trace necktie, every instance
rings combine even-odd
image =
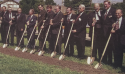
[[[67,19],[69,23],[70,19],[70,15],[68,15],[68,19]]]
[[[119,28],[119,20],[117,20],[115,29],[118,30]]]
[[[11,20],[11,13],[9,13],[9,17],[10,15],[9,19]]]
[[[81,15],[79,13],[79,15],[76,20],[77,21]]]
[[[106,20],[107,14],[107,9],[104,17],[104,20]]]

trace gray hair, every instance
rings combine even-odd
[[[85,9],[85,5],[83,4],[78,5],[82,7]]]

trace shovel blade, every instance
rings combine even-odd
[[[62,60],[64,60],[65,56],[66,55],[61,55],[59,58],[60,62]]]
[[[91,63],[92,65],[95,59],[94,57],[88,57],[87,60],[87,64],[91,65]]]
[[[20,47],[16,47],[15,50],[15,51],[19,51],[20,49]]]
[[[29,49],[25,48],[22,50],[23,53],[27,51]]]
[[[52,52],[51,57],[54,58],[56,56],[56,52]]]
[[[44,51],[40,51],[38,54],[38,56],[44,56],[42,55],[46,52]]]
[[[34,54],[35,52],[35,50],[31,50],[30,53],[30,54]]]
[[[3,48],[7,48],[8,44],[4,44],[3,47]]]
[[[96,69],[100,69],[102,65],[103,64],[97,63],[99,64],[96,64],[94,68]]]

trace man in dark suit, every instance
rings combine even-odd
[[[110,34],[112,27],[112,25],[116,19],[115,14],[116,9],[115,11],[115,9],[111,7],[111,5],[110,1],[104,1],[104,8],[105,8],[102,12],[102,19],[103,23],[102,21],[103,25],[104,37],[105,44],[103,45],[106,45],[106,43]],[[113,43],[113,42],[112,38],[111,38],[107,48],[107,50],[104,56],[103,62],[105,63],[112,64],[112,52],[114,48]]]
[[[72,25],[72,22],[76,19],[76,15],[72,13],[72,9],[73,8],[69,7],[67,9],[67,15],[65,16],[63,25],[65,26],[64,36],[65,42],[65,44],[69,35],[70,30]],[[70,36],[68,44],[66,50],[66,55],[69,56],[73,56],[74,52],[74,42],[73,37],[74,39],[73,34],[70,35],[72,36]]]
[[[40,10],[38,14],[38,23],[39,23],[38,25],[39,33],[41,28],[42,28],[43,20],[45,20],[46,16],[46,12],[43,8],[43,5],[39,5],[38,8]],[[45,35],[45,30],[43,29],[40,36],[39,41],[39,51],[41,49],[44,41]],[[46,47],[45,46],[45,48],[46,48]]]
[[[12,12],[12,8],[10,8],[12,7],[8,8],[8,14],[6,15],[8,15],[11,20],[12,18],[12,24],[10,29],[11,39],[11,44],[13,47],[14,43],[14,36],[15,28],[16,18],[16,14]]]
[[[5,22],[5,16],[7,12],[6,7],[4,5],[2,8],[1,17],[2,21],[1,26],[1,35],[2,43],[5,43],[5,26],[3,25],[7,24]]]
[[[22,14],[22,9],[20,8],[18,8],[18,13],[16,15],[16,31],[17,41],[17,45],[18,45],[23,33],[25,29],[26,18],[25,14]],[[21,43],[22,48],[24,45],[24,37]]]
[[[33,16],[34,12],[34,9],[30,9],[28,18],[27,19],[27,23],[26,23],[28,28],[27,29],[27,36],[29,41],[29,38],[35,26],[36,27],[38,26],[36,24],[37,18],[34,14]],[[33,34],[29,43],[29,48],[33,49],[32,48],[34,47],[35,41],[35,31],[37,30],[34,30]]]
[[[100,10],[100,6],[97,2],[95,5],[94,3],[94,7],[95,11],[91,12],[89,15],[88,20],[89,18],[88,23],[89,24],[91,31],[90,29],[91,32],[90,33],[91,35],[88,36],[91,36],[92,35],[92,33],[93,29],[92,31],[93,27],[92,29],[93,25],[95,29],[94,30],[94,37],[93,50],[92,56],[96,58],[94,59],[97,59],[97,52],[98,50],[99,59],[100,59],[102,54],[103,48],[102,46],[104,45],[102,39],[103,41],[103,33],[102,26],[102,22],[101,15],[102,17],[101,13],[102,13]],[[94,18],[93,20],[94,17],[96,22],[94,23],[93,24],[94,20]],[[92,40],[92,37],[91,38]]]
[[[9,14],[9,12],[6,12],[6,14],[4,18],[4,24],[5,36],[4,43],[6,43],[6,40],[9,28],[10,24],[13,28],[13,26],[15,23],[15,14],[11,15],[13,14]],[[9,45],[9,36],[7,42]],[[11,27],[10,30],[11,32]],[[11,9],[10,7],[9,9]],[[13,35],[12,37],[14,37]],[[14,40],[13,38],[12,40]]]
[[[123,37],[125,34],[125,20],[122,16],[123,14],[121,9],[117,9],[116,12],[117,20],[115,24],[113,26],[114,28],[115,29],[110,32],[113,33],[112,36],[114,40],[113,39],[115,48],[114,51],[114,65],[117,67],[122,67],[123,57],[123,53],[122,42],[124,41],[121,41]]]
[[[51,48],[51,52],[55,51],[54,50],[54,48],[56,41],[59,31],[61,23],[61,19],[63,18],[63,13],[61,11],[61,6],[56,6],[55,9],[56,14],[55,14],[53,19],[51,24],[51,22],[50,21],[51,28],[50,32],[51,36],[50,46]],[[60,54],[61,54],[61,48],[62,38],[61,34],[60,34],[57,46],[57,53]]]
[[[77,17],[75,22],[74,29],[71,31],[75,34],[74,37],[75,35],[75,40],[78,52],[78,57],[82,59],[84,56],[85,50],[85,46],[86,32],[87,19],[87,15],[84,11],[85,9],[85,5],[81,4],[80,6],[79,4],[79,12],[80,12]]]
[[[46,31],[47,31],[50,24],[50,20],[53,19],[53,18],[55,14],[52,10],[52,6],[50,5],[49,5],[45,8],[47,8],[47,14],[45,24],[46,25],[40,27],[43,28],[45,32],[46,35]],[[49,45],[49,49],[51,49],[50,45],[51,35],[49,31],[48,37]]]

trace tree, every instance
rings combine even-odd
[[[45,0],[45,4],[48,5],[56,5],[56,3],[52,0]]]
[[[26,14],[28,14],[28,13],[30,9],[34,9],[35,12],[38,12],[38,8],[37,8],[39,4],[40,4],[44,5],[44,3],[45,5],[44,0],[21,0],[20,3],[20,7],[22,8],[22,12]]]

